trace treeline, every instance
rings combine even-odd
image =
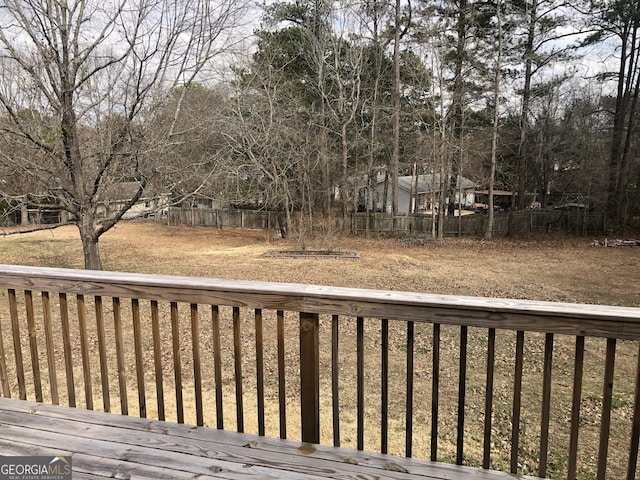
[[[268,3],[255,18],[250,4],[235,0],[163,0],[133,3],[127,9],[94,0],[40,0],[32,2],[7,2],[0,20],[0,191],[9,205],[22,198],[71,213],[80,231],[88,268],[101,268],[97,240],[152,190],[170,196],[174,204],[206,202],[280,212],[286,223],[298,211],[310,217],[339,213],[346,224],[350,211],[399,211],[399,176],[439,178],[427,196],[411,181],[412,212],[425,209],[416,200],[421,197],[434,210],[442,232],[446,213],[453,214],[461,175],[488,192],[489,223],[493,222],[492,191],[512,192],[511,210],[523,210],[532,203],[544,208],[558,199],[579,198],[571,207],[606,213],[610,227],[621,231],[640,214],[637,108],[640,91],[640,8],[635,0],[429,0],[383,2],[379,0],[297,0]]]
[[[543,208],[572,200],[572,207],[607,213],[612,229],[621,230],[640,212],[638,144],[635,123],[638,92],[637,31],[640,13],[633,1],[576,3],[572,8],[557,0],[440,2],[435,0],[395,4],[377,1],[336,3],[300,0],[274,3],[265,9],[260,29],[255,32],[255,53],[243,62],[234,63],[232,78],[215,86],[193,85],[188,93],[188,107],[182,110],[186,123],[193,120],[191,110],[195,105],[198,126],[206,104],[208,140],[198,148],[210,152],[220,148],[216,162],[218,174],[207,193],[214,198],[224,192],[229,203],[258,205],[270,210],[320,212],[377,211],[390,205],[397,214],[397,178],[404,175],[441,174],[432,200],[439,211],[453,213],[457,177],[463,175],[485,189],[514,192],[511,208],[522,210],[534,203]],[[610,64],[599,63],[594,50],[619,60]],[[192,150],[197,143],[185,142]]]

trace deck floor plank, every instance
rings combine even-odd
[[[7,442],[0,438],[0,453],[11,456],[32,455],[73,455],[73,478],[126,478],[184,480],[195,478],[192,473],[167,468],[148,466],[141,466],[136,463],[84,454],[74,453],[67,450],[37,446],[20,442]],[[215,477],[200,474],[197,478],[201,480],[215,480]]]
[[[31,454],[73,454],[74,478],[168,478],[287,479],[314,480],[325,478],[344,480],[414,479],[433,480],[455,479],[462,480],[505,480],[524,477],[505,473],[387,455],[366,453],[342,448],[306,444],[289,440],[274,439],[207,428],[24,401],[0,398],[0,455]]]

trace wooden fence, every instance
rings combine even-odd
[[[503,235],[534,231],[557,231],[580,235],[601,234],[605,231],[605,220],[602,214],[580,212],[552,211],[531,209],[525,211],[512,213],[499,213],[495,216],[493,232],[497,235]],[[166,221],[173,225],[202,226],[274,230],[280,228],[276,212],[249,210],[222,210],[202,208],[189,209],[173,207],[168,210],[166,219],[157,216],[158,220]],[[428,215],[416,214],[364,213],[360,212],[351,214],[349,229],[352,233],[360,235],[366,232],[373,233],[430,235],[432,231],[432,218]],[[460,217],[444,217],[444,237],[463,236],[482,236],[487,222],[487,215],[473,214]],[[334,223],[338,229],[342,222],[342,217],[336,217]]]
[[[278,228],[277,214],[269,211],[247,210],[223,210],[204,208],[184,208],[172,207],[167,210],[166,221],[171,225],[206,226],[222,228],[236,228],[259,229],[274,230]],[[165,219],[157,218],[164,221]]]
[[[496,213],[494,219],[493,234],[503,235],[534,231],[563,232],[580,235],[596,234],[602,234],[605,229],[604,214],[588,213],[577,211],[554,211],[530,209],[525,211],[510,213]],[[432,231],[432,219],[430,215],[415,214],[409,215],[405,214],[393,215],[389,213],[353,213],[351,227],[352,233],[361,234],[365,232],[378,233],[408,233],[424,235],[430,235]],[[447,237],[458,236],[482,236],[485,230],[488,216],[480,214],[462,215],[462,217],[448,216],[444,218],[444,230],[443,235]]]
[[[0,265],[0,335],[0,382],[3,396],[206,425],[269,436],[379,451],[553,478],[635,478],[640,434],[640,309],[285,284]]]

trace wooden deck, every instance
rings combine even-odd
[[[378,454],[370,454],[346,449],[321,446],[235,433],[204,427],[199,427],[4,398],[0,398],[0,455],[73,455],[73,479],[125,478],[182,479],[192,478],[205,479],[294,479],[298,480],[327,479],[455,479],[494,480],[526,477],[504,473]]]

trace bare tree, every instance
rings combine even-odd
[[[634,188],[629,185],[631,168],[634,158],[633,146],[636,142],[638,107],[640,96],[640,6],[637,1],[621,0],[610,2],[600,1],[591,2],[592,9],[590,20],[595,33],[585,40],[586,45],[607,41],[614,41],[616,46],[616,55],[618,59],[618,70],[607,74],[615,79],[617,84],[613,114],[607,196],[607,213],[615,231],[620,232],[624,230],[627,215],[626,211],[629,193]]]
[[[492,238],[492,234],[494,222],[494,191],[497,157],[498,134],[500,115],[500,103],[502,68],[503,44],[503,34],[502,7],[501,0],[497,0],[495,14],[496,12],[497,31],[496,35],[497,47],[496,45],[497,53],[494,68],[494,80],[493,99],[494,107],[491,148],[490,169],[488,191],[488,219],[483,238],[488,240]]]
[[[40,192],[74,216],[82,240],[85,268],[102,269],[98,245],[99,237],[113,227],[138,200],[158,169],[155,160],[158,150],[171,140],[178,129],[177,121],[171,122],[164,133],[149,135],[151,127],[158,128],[153,118],[169,97],[168,93],[207,74],[213,60],[237,42],[239,21],[244,19],[245,3],[232,0],[5,0],[0,6],[0,104],[3,109],[0,130],[38,154],[15,157],[5,155],[1,161],[10,162],[37,182]],[[110,215],[102,219],[98,213],[110,186],[124,181],[137,184],[137,189]],[[46,118],[47,122],[33,125],[35,116]],[[175,110],[177,119],[180,106],[179,100]]]

